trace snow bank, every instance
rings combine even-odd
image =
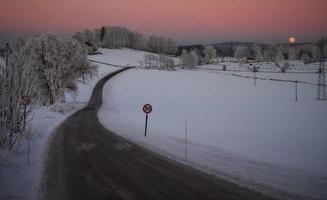
[[[295,193],[321,199],[327,195],[326,187],[327,183],[327,154],[327,124],[325,120],[327,116],[327,102],[316,101],[316,86],[299,85],[299,102],[294,102],[294,83],[271,82],[257,80],[257,86],[254,88],[254,80],[239,78],[213,72],[195,71],[178,71],[170,72],[154,70],[138,70],[134,69],[119,75],[111,80],[105,85],[102,107],[98,114],[102,124],[109,129],[125,137],[133,140],[153,150],[166,155],[177,160],[255,188],[262,190],[268,187],[277,190]],[[317,78],[315,74],[260,74],[256,76],[315,82]],[[149,122],[148,136],[144,139],[144,114],[141,109],[146,102],[153,105],[153,111],[150,115]],[[185,136],[184,129],[186,119],[187,126],[188,156],[185,160]]]
[[[9,154],[7,159],[0,168],[0,200],[19,199],[33,200],[36,199],[36,195],[38,187],[38,183],[43,169],[43,163],[44,153],[47,145],[48,139],[53,131],[61,122],[65,120],[68,115],[61,114],[56,112],[51,112],[47,107],[39,107],[35,109],[34,119],[28,126],[27,131],[30,132],[30,148],[30,155],[29,166],[28,163],[28,145],[26,141],[27,136],[22,140],[22,144],[17,151],[12,152]]]

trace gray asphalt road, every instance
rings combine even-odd
[[[87,106],[70,117],[57,129],[50,143],[45,169],[41,184],[40,195],[40,199],[67,200],[98,200],[107,199],[118,200],[123,199],[130,200],[134,199],[151,200],[161,199],[174,200],[191,200],[195,199],[202,200],[210,199],[233,200],[259,199],[261,200],[270,199],[256,192],[243,188],[224,180],[204,173],[189,167],[179,164],[147,150],[105,129],[98,120],[97,114],[102,102],[102,92],[105,82],[112,77],[127,69],[122,69],[107,76],[98,82],[94,90],[91,98]]]

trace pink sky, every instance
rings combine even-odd
[[[327,34],[327,0],[322,0],[0,0],[0,32],[50,32],[70,33],[87,28],[91,29],[105,25],[114,25],[125,26],[132,30],[136,30],[146,34],[154,34],[172,37],[181,41],[219,41],[240,40],[268,42],[281,41],[287,41],[288,35],[296,35],[299,41],[313,40]]]

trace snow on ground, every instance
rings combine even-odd
[[[89,59],[98,61],[99,62],[107,63],[115,65],[124,66],[140,66],[140,62],[144,59],[144,55],[149,53],[147,52],[141,51],[123,48],[124,49],[104,49],[100,48],[99,51],[103,54],[93,55],[89,56]],[[97,82],[106,75],[116,70],[121,69],[118,67],[114,67],[103,64],[97,63],[93,63],[98,66],[98,77],[94,79],[86,84],[81,83],[78,85],[79,89],[78,96],[77,94],[76,101],[81,102],[87,103]],[[66,93],[66,102],[75,102],[73,95]]]
[[[133,140],[153,150],[176,160],[229,179],[239,183],[270,192],[266,187],[313,196],[321,199],[326,196],[327,181],[326,174],[326,135],[324,131],[327,125],[322,122],[326,116],[326,103],[314,101],[316,88],[311,86],[299,85],[299,101],[294,103],[294,86],[289,83],[266,82],[257,80],[257,87],[253,87],[253,80],[238,78],[211,71],[185,71],[181,70],[172,72],[152,70],[133,69],[117,76],[105,86],[104,103],[99,113],[100,120],[108,128],[125,137]],[[48,108],[40,107],[35,110],[35,119],[31,124],[30,163],[27,167],[27,145],[25,140],[18,151],[14,152],[6,162],[0,166],[0,199],[35,199],[39,179],[41,175],[44,153],[53,129],[77,108],[68,104],[54,106],[53,110],[64,110],[66,114],[51,112]],[[146,52],[124,49],[117,50],[99,49],[104,54],[89,56],[90,59],[122,66],[139,66]],[[71,102],[78,102],[78,109],[89,100],[93,89],[98,80],[110,72],[120,69],[102,64],[98,64],[98,76],[87,84],[79,84],[79,92],[75,100],[70,94],[66,94],[66,101]],[[144,115],[141,110],[143,103],[151,103],[154,107],[154,111],[150,114],[148,136],[144,139]],[[276,74],[258,74],[257,76],[276,77],[289,79],[293,78],[316,82],[316,75]],[[187,120],[187,142],[187,159],[184,158],[185,154],[184,133],[185,120]]]
[[[35,110],[34,120],[29,124],[27,129],[30,133],[30,155],[29,166],[28,163],[28,145],[25,138],[22,140],[22,144],[19,149],[6,155],[7,159],[2,161],[0,168],[0,200],[6,200],[17,199],[32,200],[36,199],[39,180],[43,169],[43,158],[49,138],[53,129],[66,119],[67,115],[55,112],[51,112],[47,107],[37,107]]]
[[[102,77],[120,68],[105,65],[96,63],[98,66],[98,76],[86,84],[81,83],[78,85],[79,91],[75,99],[71,94],[65,94],[67,103],[65,104],[57,104],[51,107],[51,109],[46,107],[38,107],[35,109],[34,118],[29,127],[30,137],[30,165],[27,167],[27,139],[22,139],[20,148],[9,154],[1,154],[0,163],[0,200],[18,199],[31,200],[37,199],[36,198],[39,180],[42,174],[44,153],[45,153],[52,131],[71,114],[85,105],[88,101],[95,85]],[[118,50],[113,50],[101,49],[105,56],[101,55],[97,55],[89,56],[89,58],[114,64],[135,65],[139,65],[138,61],[133,59],[143,59],[144,52],[126,49]]]
[[[274,82],[257,80],[257,86],[254,88],[254,80],[230,76],[220,72],[199,70],[195,71],[180,70],[171,72],[155,70],[132,69],[115,77],[105,85],[102,107],[98,114],[102,124],[109,129],[125,137],[176,160],[254,188],[285,198],[294,198],[277,191],[297,194],[314,199],[324,199],[327,195],[327,145],[327,122],[327,102],[316,101],[316,86],[298,85],[299,102],[294,102],[294,83]],[[257,77],[265,77],[316,82],[317,74],[266,74],[258,73]],[[153,111],[149,116],[149,123],[148,136],[144,137],[144,128],[145,116],[141,108],[146,102],[153,105]],[[187,120],[187,159],[185,159],[185,120]],[[252,73],[242,73],[242,75],[252,75]]]

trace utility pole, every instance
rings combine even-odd
[[[185,120],[185,158],[187,158],[187,120]]]
[[[319,40],[320,54],[320,63],[318,72],[318,76],[317,93],[317,100],[327,100],[326,85],[325,69],[324,48],[325,47],[324,42],[324,38],[323,36],[320,42]]]
[[[293,83],[295,83],[295,101],[298,101],[298,86],[297,88],[298,84],[298,81],[297,80]]]
[[[254,72],[254,86],[256,86],[256,80],[257,78],[256,73],[256,69]]]

